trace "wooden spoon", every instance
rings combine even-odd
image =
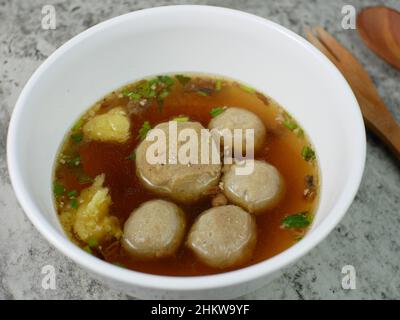
[[[355,94],[359,104],[367,127],[379,137],[391,150],[400,160],[400,127],[388,109],[379,95],[377,90],[370,77],[358,60],[331,35],[321,27],[317,27],[313,30],[306,29],[306,33],[308,40],[330,59],[342,73],[352,88]]]
[[[378,6],[376,7],[369,7],[362,10],[357,17],[357,30],[367,46],[379,56],[387,62],[398,69],[400,69],[400,12],[393,9],[382,6]]]

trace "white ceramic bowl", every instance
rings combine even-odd
[[[133,12],[112,19],[95,26],[73,38],[57,50],[40,66],[27,83],[18,100],[10,123],[8,139],[8,164],[12,183],[19,201],[30,220],[46,239],[63,253],[101,279],[135,296],[145,298],[226,298],[235,297],[264,285],[274,274],[306,253],[324,239],[345,214],[357,191],[362,175],[366,153],[365,131],[359,108],[353,93],[340,73],[323,55],[302,38],[279,25],[253,15],[223,8],[203,6],[169,6]],[[242,81],[276,99],[304,126],[316,149],[322,177],[322,184],[319,207],[313,227],[303,240],[275,257],[252,266],[223,274],[198,277],[178,277],[158,276],[127,270],[102,261],[88,254],[69,241],[63,232],[53,207],[51,181],[55,156],[65,134],[79,115],[104,95],[125,84],[150,75],[185,71],[218,74]]]

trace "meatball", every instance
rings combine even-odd
[[[123,233],[122,244],[125,250],[130,254],[135,257],[143,259],[154,259],[168,257],[173,255],[181,244],[184,235],[186,222],[184,212],[178,206],[171,202],[163,200],[152,200],[144,203],[138,208],[132,212],[130,216],[125,223]]]
[[[130,133],[130,124],[129,119],[125,111],[120,107],[116,107],[104,114],[98,115],[91,119],[84,125],[83,130],[84,136],[88,138],[88,139],[106,142],[116,142],[121,143],[125,142],[129,139]]]
[[[252,160],[247,160],[253,162],[254,166],[251,174],[243,175],[237,175],[240,164],[235,164],[229,167],[222,178],[224,194],[233,203],[242,207],[248,211],[257,214],[264,210],[273,208],[282,198],[284,191],[284,181],[278,170],[273,166],[264,161]]]
[[[255,114],[247,110],[235,107],[230,107],[220,114],[211,120],[209,124],[209,129],[213,129],[217,130],[219,135],[223,137],[223,130],[227,129],[231,130],[232,137],[234,133],[233,130],[236,129],[242,129],[242,151],[246,150],[246,140],[245,129],[254,129],[254,153],[258,152],[262,147],[265,141],[266,137],[266,130],[264,125],[260,118]],[[224,148],[229,147],[227,148],[232,148],[232,141],[228,143],[229,144],[224,143]]]
[[[217,268],[226,268],[241,265],[251,259],[253,251],[255,247],[257,235],[255,221],[251,214],[236,206],[232,205],[226,205],[213,208],[207,210],[200,215],[190,230],[186,244],[202,262],[209,266]]]
[[[161,129],[166,135],[165,148],[161,153],[165,155],[166,163],[158,163],[154,164],[149,162],[146,156],[147,152],[155,142],[146,139],[141,142],[136,151],[136,165],[137,175],[146,188],[162,196],[167,196],[176,201],[186,203],[195,202],[207,194],[207,192],[218,184],[221,172],[221,165],[219,157],[219,150],[217,150],[218,156],[218,162],[212,161],[212,152],[210,152],[210,158],[207,164],[201,164],[201,130],[206,130],[199,122],[175,122],[177,126],[177,136],[185,129],[193,129],[196,134],[195,138],[198,145],[197,152],[197,163],[193,162],[183,163],[179,161],[179,157],[175,158],[176,163],[171,163],[171,159],[169,148],[169,122],[165,122],[158,125],[153,129],[148,132],[148,138],[154,129]],[[184,144],[191,144],[194,140],[189,139],[188,141],[177,141],[177,151]],[[214,148],[217,149],[214,140],[210,139],[207,143],[211,151],[211,143],[214,143]]]

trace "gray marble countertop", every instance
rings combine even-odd
[[[93,279],[89,274],[56,250],[39,234],[25,216],[16,199],[8,175],[6,159],[6,139],[9,120],[17,98],[26,82],[35,69],[59,46],[80,32],[97,23],[127,12],[148,7],[170,4],[207,4],[233,8],[256,14],[274,21],[302,35],[304,26],[322,25],[348,47],[365,66],[378,87],[380,93],[396,118],[400,123],[400,72],[393,69],[379,59],[364,46],[355,30],[344,30],[341,26],[343,4],[352,4],[358,9],[370,5],[387,5],[400,9],[399,0],[340,0],[336,1],[318,0],[271,0],[171,1],[149,0],[126,1],[112,0],[102,1],[0,0],[0,254],[0,299],[130,299],[124,293],[113,290]],[[322,243],[299,261],[287,269],[270,284],[241,298],[247,299],[363,299],[400,298],[400,166],[376,138],[368,133],[368,150],[365,173],[359,192],[345,218]],[[54,31],[41,29],[42,7],[50,3],[56,7],[57,27]],[[42,267],[48,264],[55,266],[57,274],[57,290],[43,290],[42,285]],[[346,290],[342,288],[342,268],[346,265],[354,265],[356,272],[356,290]]]

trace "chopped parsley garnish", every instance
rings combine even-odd
[[[70,207],[74,209],[77,209],[78,207],[78,200],[76,199],[72,199],[70,202]]]
[[[79,133],[75,133],[71,134],[71,140],[75,143],[80,143],[83,139],[83,133],[81,132],[77,132]]]
[[[215,107],[217,108],[213,108],[210,112],[210,115],[213,117],[215,117],[219,115],[225,111],[226,110],[222,107]]]
[[[315,152],[310,146],[304,146],[301,151],[301,156],[302,156],[304,160],[309,161],[315,160],[316,157]]]
[[[53,187],[53,191],[55,195],[56,196],[60,196],[66,191],[65,187],[61,184],[57,182],[55,182]]]
[[[149,121],[145,121],[142,126],[139,130],[139,136],[138,136],[140,140],[144,140],[146,138],[147,134],[151,129],[151,125],[150,125]]]
[[[220,91],[222,88],[222,81],[219,79],[217,79],[215,83],[215,89],[216,91]]]
[[[179,81],[182,86],[185,86],[191,79],[190,77],[183,75],[177,74],[179,75],[175,75],[175,78]]]
[[[298,228],[305,228],[309,226],[311,224],[312,220],[312,216],[307,212],[301,212],[291,215],[287,216],[283,219],[282,223],[282,227],[289,229]]]
[[[251,87],[246,85],[241,84],[243,85],[240,85],[240,88],[245,91],[249,93],[254,93],[255,91],[256,90]]]
[[[174,121],[181,122],[185,122],[189,121],[189,117],[187,116],[179,116],[172,119]]]

